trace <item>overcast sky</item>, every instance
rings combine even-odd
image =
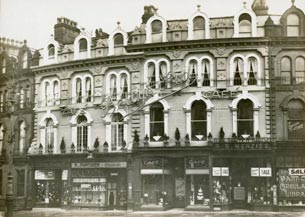
[[[101,28],[109,34],[117,27],[117,21],[120,21],[123,29],[129,32],[141,23],[141,17],[144,11],[143,6],[151,4],[159,8],[158,13],[166,19],[187,19],[190,15],[196,11],[198,4],[202,5],[201,9],[211,17],[224,16],[232,16],[242,8],[244,0],[0,0],[0,36],[23,41],[25,38],[28,42],[28,45],[34,48],[42,48],[49,39],[51,34],[53,34],[53,28],[57,21],[57,17],[63,16],[78,22],[79,27],[83,27],[88,31],[94,32],[96,28]],[[291,6],[291,0],[267,0],[269,7],[269,13],[274,14],[281,14]],[[300,8],[305,12],[305,0],[296,0],[295,5]],[[253,0],[247,0],[247,5],[250,9]]]

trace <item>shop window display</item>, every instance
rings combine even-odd
[[[270,183],[270,178],[260,177],[254,177],[256,178],[252,178],[250,186],[251,196],[251,200],[249,201],[253,204],[258,205],[271,205],[273,200],[273,192],[272,187]]]
[[[231,203],[231,194],[230,181],[229,177],[214,177],[213,182],[213,203],[216,204],[223,204],[225,205]]]
[[[209,182],[209,176],[205,175],[188,175],[186,181],[187,185],[188,199],[188,205],[193,206],[209,206],[210,204]]]

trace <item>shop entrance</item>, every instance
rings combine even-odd
[[[248,172],[248,168],[247,159],[243,159],[242,158],[238,159],[233,159],[232,162],[232,197],[233,195],[232,201],[233,209],[247,209],[247,199],[246,194],[247,196],[248,182],[248,176],[249,176]]]

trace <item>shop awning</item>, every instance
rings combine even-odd
[[[171,172],[169,169],[141,169],[141,175],[158,175],[156,174],[161,175],[163,174],[167,175],[172,173]]]
[[[186,169],[185,173],[187,174],[185,175],[194,175],[198,174],[203,175],[208,175],[209,173],[209,169]]]

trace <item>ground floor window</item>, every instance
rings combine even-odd
[[[209,180],[209,175],[188,175],[186,178],[186,187],[188,196],[187,197],[187,201],[188,201],[187,205],[193,206],[196,205],[209,206],[210,204],[210,196],[209,187],[210,189]]]
[[[251,180],[249,180],[250,187],[251,197],[250,203],[260,205],[271,205],[273,202],[273,189],[271,185],[271,178],[259,177],[257,177],[253,178],[252,176]]]
[[[213,203],[216,204],[229,204],[231,201],[231,186],[229,177],[213,177],[213,186],[212,184],[213,190]]]

